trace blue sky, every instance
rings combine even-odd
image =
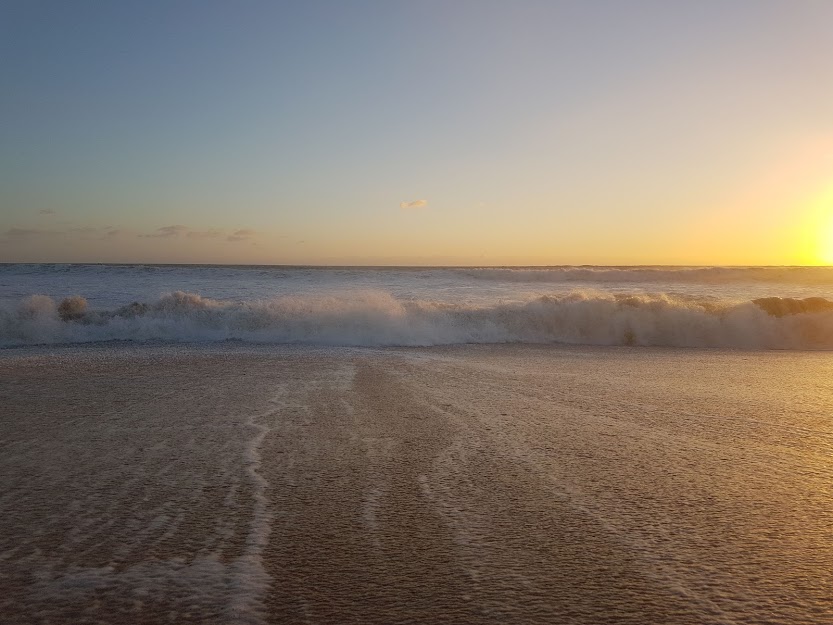
[[[833,2],[803,0],[788,2],[238,2],[5,2],[0,13],[0,261],[55,261],[385,263],[754,263],[813,262],[813,231],[828,227],[827,188],[833,181]]]

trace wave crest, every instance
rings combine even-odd
[[[284,296],[268,300],[228,301],[206,298],[194,293],[174,292],[148,304],[137,302],[111,311],[89,311],[86,300],[77,296],[57,304],[49,296],[33,295],[13,306],[0,307],[0,345],[7,346],[120,340],[211,341],[234,339],[257,342],[363,346],[422,346],[461,343],[564,343],[568,344],[797,349],[833,349],[833,303],[822,298],[794,299],[770,298],[741,303],[678,295],[612,294],[586,291],[544,296],[522,303],[496,303],[485,306],[398,299],[381,290],[328,295]]]

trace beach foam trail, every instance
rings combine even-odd
[[[267,622],[265,600],[271,583],[263,565],[272,514],[267,497],[260,448],[281,405],[272,389],[273,371],[261,368],[258,375],[232,358],[195,358],[184,366],[175,346],[166,346],[165,356],[158,360],[150,350],[127,360],[108,357],[109,346],[96,355],[70,354],[57,360],[11,356],[0,362],[0,451],[0,473],[5,477],[0,494],[0,614],[2,623],[228,623],[256,625]],[[12,400],[10,388],[19,389]]]
[[[523,302],[477,305],[418,300],[399,299],[381,290],[325,295],[289,295],[268,299],[245,301],[217,300],[177,291],[150,303],[136,303],[113,310],[90,311],[82,297],[73,297],[59,303],[46,296],[34,295],[13,306],[0,307],[0,346],[90,342],[114,340],[199,341],[239,340],[256,342],[362,346],[422,346],[467,343],[508,343],[758,348],[771,349],[833,349],[833,302],[823,298],[790,299],[774,297],[741,302],[670,294],[616,294],[588,291],[542,296]]]

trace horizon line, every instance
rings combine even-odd
[[[693,269],[713,268],[718,269],[748,269],[755,268],[772,269],[833,268],[833,264],[782,265],[774,264],[735,264],[731,265],[711,264],[593,264],[586,263],[576,264],[511,264],[453,265],[363,264],[293,264],[271,263],[205,263],[151,262],[107,262],[93,261],[89,262],[77,261],[70,262],[50,261],[0,261],[0,266],[27,265],[109,266],[145,266],[168,267],[271,267],[289,269],[479,269],[542,269],[575,268],[641,269],[662,268]]]

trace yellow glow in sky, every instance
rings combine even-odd
[[[823,264],[833,264],[833,183],[831,183],[825,192],[821,195],[813,209],[813,213],[817,216],[817,225],[815,229],[815,245],[811,247],[810,258],[815,257],[815,262]]]

